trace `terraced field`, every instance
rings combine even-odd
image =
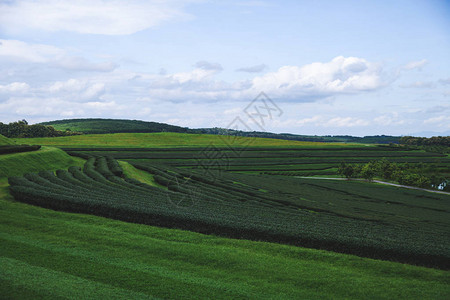
[[[385,146],[360,146],[342,144],[338,145],[305,146],[289,147],[244,147],[236,148],[215,146],[211,144],[205,147],[175,148],[81,148],[67,147],[63,149],[74,155],[85,157],[90,155],[109,156],[134,163],[145,162],[156,164],[162,164],[180,168],[218,170],[259,174],[284,175],[297,176],[336,175],[338,166],[341,162],[358,163],[365,163],[369,161],[385,158],[392,162],[407,163],[413,166],[419,164],[426,164],[425,174],[438,173],[445,177],[450,178],[450,158],[443,154]]]
[[[188,139],[191,135],[164,134],[96,135],[97,141],[90,136],[49,139],[16,139],[16,143],[36,144],[39,140],[49,144],[66,145],[65,150],[79,157],[69,156],[61,150],[44,146],[38,151],[0,155],[0,167],[9,164],[2,175],[10,177],[11,187],[0,174],[0,262],[0,293],[8,298],[68,297],[107,298],[149,298],[222,298],[368,298],[432,298],[445,299],[450,296],[449,276],[450,260],[450,196],[367,183],[305,179],[285,175],[331,175],[340,162],[364,162],[382,158],[411,165],[425,164],[430,171],[449,174],[449,158],[440,154],[387,146],[303,143],[279,145],[279,140],[240,139],[239,147],[231,147],[225,142],[212,143],[217,136]]]
[[[140,163],[134,166],[151,174],[156,182],[167,189],[145,184],[125,176],[117,161],[111,158],[89,158],[82,170],[72,166],[69,171],[45,172],[10,178],[11,192],[15,200],[58,210],[93,214],[116,219],[151,225],[187,229],[203,233],[223,235],[230,237],[277,242],[318,248],[376,258],[386,259],[446,269],[450,268],[450,240],[447,234],[450,230],[450,210],[448,206],[449,195],[429,195],[425,192],[413,191],[406,192],[387,187],[380,189],[366,183],[354,182],[344,185],[334,182],[320,182],[303,179],[268,176],[255,176],[240,174],[225,174],[213,178],[211,173],[186,171],[161,165]]]

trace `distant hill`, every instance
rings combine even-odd
[[[59,130],[66,131],[66,130],[85,133],[86,134],[96,134],[119,133],[141,133],[164,132],[169,132],[188,133],[192,130],[188,128],[161,123],[153,122],[148,122],[136,120],[114,119],[102,119],[98,118],[96,119],[68,119],[40,123],[44,125],[50,125]]]
[[[4,136],[0,134],[0,146],[3,145],[14,145],[15,143],[11,140]]]
[[[340,135],[334,136],[328,135],[324,136],[308,135],[298,135],[296,134],[284,133],[256,132],[257,131],[249,132],[239,131],[230,129],[216,128],[204,128],[200,129],[194,129],[196,133],[213,134],[225,135],[240,136],[250,137],[269,138],[277,139],[301,141],[318,142],[335,142],[356,143],[379,144],[399,143],[401,136],[392,136],[382,135],[358,137],[346,135]]]
[[[359,137],[349,136],[322,136],[300,135],[285,133],[280,134],[267,132],[250,132],[221,128],[208,128],[192,129],[185,127],[176,126],[163,123],[141,121],[137,120],[113,119],[98,119],[70,119],[46,122],[40,124],[53,126],[56,130],[78,132],[89,134],[127,133],[143,133],[164,132],[187,133],[225,135],[251,137],[269,138],[276,139],[299,141],[320,142],[336,142],[359,143],[377,143],[381,144],[398,143],[401,137],[397,136],[388,136],[384,135]]]
[[[429,131],[425,131],[408,134],[407,135],[407,136],[422,137],[430,138],[434,136],[450,136],[450,129],[449,131],[441,132]]]

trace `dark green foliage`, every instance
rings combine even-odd
[[[40,149],[42,147],[38,145],[3,145],[1,146],[0,147],[0,155],[3,154],[7,154],[23,152],[35,151]]]
[[[14,122],[8,124],[4,124],[0,122],[0,134],[6,137],[11,138],[23,138],[46,137],[55,137],[62,136],[77,135],[81,133],[76,132],[63,131],[57,130],[51,126],[47,126],[40,124],[29,125],[25,119],[20,121]]]
[[[427,195],[417,192],[399,193],[389,200],[390,205],[386,207],[386,190],[379,192],[372,190],[370,199],[365,193],[363,183],[348,182],[348,186],[275,176],[255,176],[240,174],[221,174],[210,172],[196,172],[150,163],[141,163],[136,166],[153,174],[156,181],[169,189],[167,190],[147,185],[125,177],[112,158],[98,157],[88,159],[83,169],[72,167],[68,171],[44,172],[9,179],[11,193],[16,200],[52,209],[91,214],[138,223],[191,230],[209,234],[216,234],[230,237],[277,242],[326,249],[369,257],[393,260],[446,269],[450,268],[449,237],[448,231],[449,209],[444,195]],[[419,223],[407,220],[410,213],[420,219]],[[394,213],[400,217],[391,217]]]
[[[429,175],[425,175],[427,171],[424,164],[420,163],[413,167],[408,164],[399,164],[391,162],[384,158],[384,159],[377,161],[371,161],[365,164],[351,164],[341,163],[337,173],[347,178],[356,177],[361,177],[370,181],[376,176],[384,179],[397,181],[399,184],[424,188],[433,188],[437,189],[446,186],[447,180],[444,176],[435,174]],[[430,168],[436,173],[436,169]]]
[[[403,144],[409,145],[426,146],[441,146],[450,147],[450,136],[436,136],[429,138],[421,137],[405,136],[400,139],[400,143]]]

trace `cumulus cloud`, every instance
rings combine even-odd
[[[258,73],[263,71],[268,67],[264,64],[259,64],[261,65],[250,66],[252,67],[246,67],[240,68],[235,71],[239,72],[256,73]]]
[[[190,18],[183,10],[184,5],[192,1],[173,0],[169,1],[147,0],[134,0],[130,1],[120,0],[111,1],[103,0],[76,0],[70,1],[48,0],[35,1],[31,0],[15,0],[0,2],[0,26],[5,30],[14,32],[30,30],[59,31],[68,31],[86,34],[123,35],[132,34],[139,31],[156,26],[166,21]]]
[[[188,71],[169,74],[161,73],[130,72],[119,68],[110,72],[80,73],[67,72],[65,79],[55,76],[42,81],[37,80],[33,77],[23,85],[13,84],[19,80],[3,81],[1,88],[6,91],[1,97],[9,106],[2,109],[12,109],[15,100],[17,110],[24,112],[21,101],[26,101],[30,112],[33,108],[44,115],[50,110],[48,102],[62,107],[55,116],[63,114],[67,116],[82,116],[76,108],[85,111],[106,106],[110,112],[117,112],[120,116],[120,110],[115,108],[122,106],[130,108],[136,106],[135,114],[143,111],[141,105],[171,105],[175,103],[214,103],[218,101],[225,101],[222,103],[249,101],[262,91],[266,93],[275,101],[297,103],[325,98],[342,94],[352,94],[376,90],[384,86],[381,68],[375,64],[360,58],[351,58],[338,57],[329,62],[308,64],[303,66],[285,66],[276,71],[248,80],[229,82],[219,80],[215,77],[222,69],[220,64],[203,61],[196,63],[194,68]],[[343,127],[366,126],[367,121],[351,117],[334,116],[328,117],[310,117],[296,122],[294,126],[314,126]],[[12,91],[14,86],[25,91],[20,95]],[[47,55],[41,55],[46,59]]]
[[[294,99],[299,99],[306,96],[313,96],[326,97],[335,94],[352,93],[375,90],[385,85],[382,78],[382,70],[377,64],[371,63],[362,58],[352,57],[345,57],[339,56],[329,62],[323,63],[314,63],[300,67],[298,66],[285,66],[274,72],[271,72],[259,77],[255,77],[252,82],[252,89],[264,91],[277,98]]]
[[[406,64],[401,68],[407,70],[412,70],[416,69],[418,70],[422,70],[423,67],[427,64],[428,64],[428,60],[425,59],[418,61],[412,61]]]
[[[102,83],[92,83],[86,80],[70,79],[66,81],[58,81],[53,83],[47,87],[40,89],[44,92],[52,96],[58,95],[59,97],[67,99],[75,102],[84,101],[90,101],[98,99],[105,91],[105,85]]]
[[[15,82],[5,85],[0,85],[0,93],[12,93],[16,94],[21,93],[25,93],[29,91],[30,87],[27,83],[21,82]]]

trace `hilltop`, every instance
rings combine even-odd
[[[149,122],[137,120],[115,119],[104,119],[98,118],[96,119],[67,119],[40,123],[43,125],[48,125],[52,126],[57,130],[81,132],[87,134],[96,134],[119,133],[142,133],[165,132],[187,133],[192,131],[188,128],[156,122]]]
[[[223,128],[201,128],[195,129],[162,123],[142,121],[138,120],[114,119],[105,119],[98,118],[94,119],[67,119],[40,123],[43,125],[48,125],[52,126],[57,130],[65,132],[79,132],[87,134],[127,133],[146,133],[165,132],[184,133],[201,134],[224,135],[234,136],[267,138],[276,139],[297,141],[320,142],[336,142],[359,143],[379,143],[383,144],[394,143],[399,143],[400,137],[396,136],[388,136],[384,135],[359,137],[345,135],[335,136],[299,135],[297,134],[283,133],[259,132],[255,131],[249,132]]]

